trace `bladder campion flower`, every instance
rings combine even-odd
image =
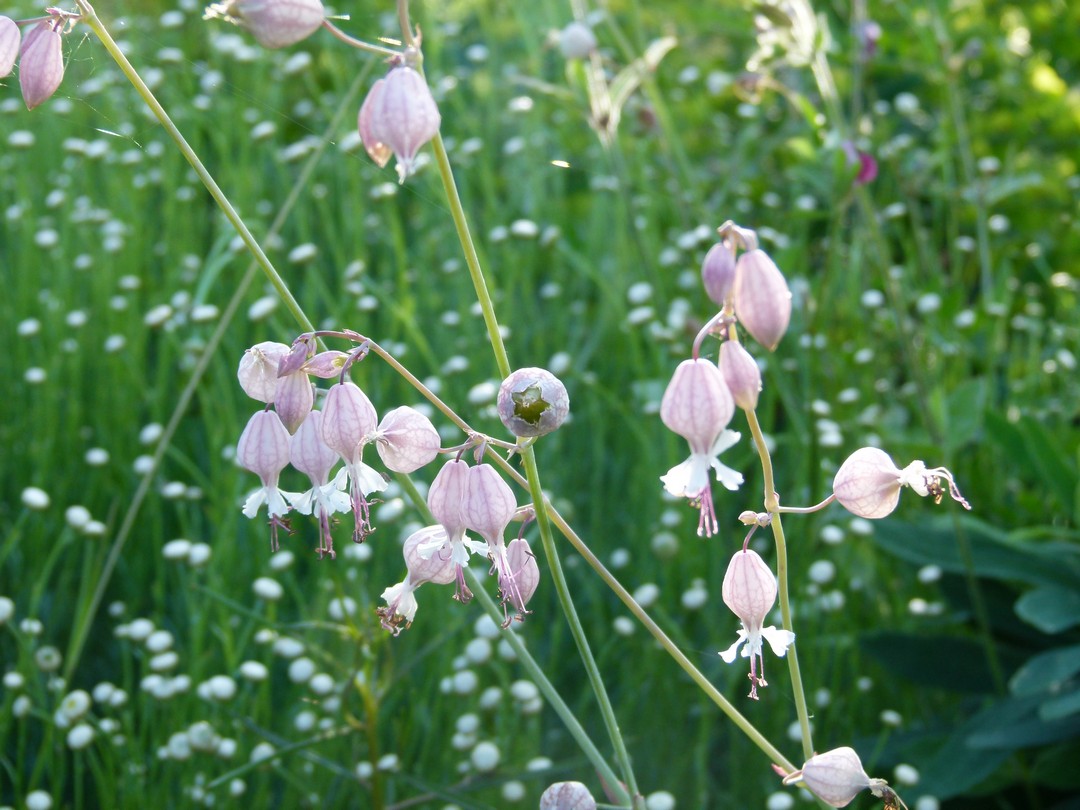
[[[720,307],[724,307],[731,294],[734,282],[736,262],[734,254],[727,244],[722,241],[713,245],[704,258],[701,270],[701,276],[706,293],[711,300]]]
[[[740,433],[724,429],[734,414],[734,402],[722,374],[716,364],[701,358],[683,361],[677,368],[665,392],[660,409],[661,418],[667,427],[687,440],[692,454],[687,460],[673,468],[660,479],[669,493],[677,497],[687,497],[700,508],[698,535],[710,536],[718,530],[709,477],[710,469],[715,470],[717,480],[729,490],[736,490],[743,482],[743,475],[719,462],[718,454],[737,443]]]
[[[721,345],[718,365],[736,404],[744,410],[751,411],[756,409],[759,395],[762,388],[761,372],[755,360],[740,343],[728,340]]]
[[[437,555],[442,560],[449,560],[453,563],[457,588],[454,598],[463,603],[472,599],[472,593],[464,581],[463,568],[467,566],[471,553],[486,553],[487,546],[465,536],[466,523],[462,508],[462,502],[468,482],[469,467],[464,461],[453,459],[446,463],[433,480],[429,489],[427,502],[432,515],[445,529],[445,537],[430,539],[417,548],[421,558],[429,559]]]
[[[228,0],[207,6],[204,19],[220,18],[247,29],[261,46],[272,49],[286,47],[305,39],[321,27],[325,18],[325,11],[320,0]]]
[[[447,584],[455,580],[455,565],[449,556],[444,558],[437,554],[425,558],[419,550],[424,544],[432,544],[440,548],[447,540],[446,530],[441,524],[423,528],[411,534],[404,543],[403,554],[407,568],[405,580],[384,590],[381,597],[388,604],[377,610],[383,627],[396,635],[413,623],[418,604],[413,592],[424,583]]]
[[[767,686],[763,673],[762,640],[767,641],[775,654],[783,658],[795,635],[787,630],[761,626],[776,600],[777,586],[773,573],[759,555],[752,550],[744,549],[735,553],[728,567],[722,586],[723,601],[742,622],[744,628],[739,630],[736,642],[720,654],[726,663],[733,663],[741,645],[743,657],[750,658],[750,698],[757,700],[757,688]]]
[[[503,425],[519,438],[542,436],[555,430],[564,422],[569,412],[569,398],[565,387],[561,381],[550,372],[541,368],[529,367],[515,370],[501,383],[497,398],[497,409]]]
[[[402,183],[414,170],[414,161],[418,150],[438,133],[442,118],[426,81],[416,70],[406,64],[391,69],[387,75],[375,82],[361,106],[358,118],[359,133],[367,153],[378,166],[384,167],[392,154],[396,157],[399,179]]]
[[[362,461],[364,447],[371,441],[377,428],[377,415],[374,407],[364,392],[350,380],[332,386],[329,390],[323,408],[321,430],[323,442],[344,459],[350,483],[350,494],[355,521],[353,542],[362,542],[373,530],[370,521],[370,507],[366,495],[386,489],[388,483],[378,472]]]
[[[292,500],[293,509],[304,515],[316,514],[320,529],[320,543],[317,551],[321,557],[328,554],[332,559],[335,555],[330,522],[334,513],[351,511],[351,498],[344,491],[347,473],[344,467],[331,480],[329,473],[340,456],[323,441],[321,433],[323,413],[313,409],[290,440],[290,461],[295,468],[308,475],[313,487]]]
[[[299,496],[293,493],[284,493],[278,489],[278,481],[281,471],[289,464],[289,434],[275,411],[262,410],[251,417],[239,439],[236,456],[238,463],[246,469],[259,475],[263,485],[246,499],[242,511],[245,516],[253,519],[262,503],[267,505],[271,528],[271,551],[278,550],[277,529],[282,526],[288,531],[288,526],[283,519],[289,510],[286,498],[290,500]]]
[[[21,34],[18,26],[11,18],[4,16],[0,16],[0,79],[8,76],[12,71],[20,48]]]
[[[903,469],[898,468],[887,453],[875,447],[865,447],[853,452],[834,476],[833,491],[836,498],[848,511],[863,518],[874,519],[886,517],[896,508],[902,487],[907,486],[923,497],[931,495],[936,503],[940,502],[946,491],[941,482],[946,481],[948,494],[966,509],[971,508],[958,489],[949,470],[943,467],[929,468],[920,460],[915,460]]]
[[[782,784],[789,785],[800,783],[829,806],[839,808],[847,806],[862,790],[869,789],[873,796],[885,800],[885,808],[907,808],[903,802],[888,785],[885,780],[868,777],[857,754],[851,747],[841,747],[820,754],[816,754],[806,761],[801,769],[785,776]]]
[[[268,404],[274,402],[280,383],[278,373],[280,361],[290,354],[290,347],[282,343],[267,341],[257,344],[246,350],[240,362],[237,374],[240,385],[247,395],[257,400]]]
[[[755,248],[740,255],[736,263],[733,295],[735,314],[739,321],[758,342],[770,351],[774,350],[785,333],[789,323],[792,309],[791,294],[783,275],[771,258],[761,249]]]
[[[427,417],[415,409],[407,406],[401,406],[385,414],[372,438],[382,461],[392,471],[409,474],[431,462],[437,456],[441,443],[439,434]]]
[[[21,90],[27,109],[33,109],[48,100],[58,88],[64,76],[61,29],[65,23],[59,19],[50,19],[38,24],[22,39],[19,76]]]

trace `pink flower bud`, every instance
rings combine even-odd
[[[526,367],[514,371],[501,383],[497,399],[497,407],[500,418],[505,427],[516,436],[526,438],[544,435],[557,429],[565,420],[569,412],[569,398],[565,387],[559,379],[543,368]]]
[[[735,402],[742,409],[750,411],[756,409],[759,394],[762,388],[761,372],[755,360],[741,344],[728,340],[721,345],[718,365]]]
[[[839,808],[847,806],[861,791],[871,786],[871,780],[865,772],[857,753],[849,747],[842,747],[816,755],[808,759],[801,770],[785,778],[784,783],[789,784],[801,781],[804,786],[819,798],[832,807]]]
[[[261,46],[272,49],[286,47],[307,38],[321,26],[325,18],[325,11],[320,0],[228,0],[208,6],[205,18],[221,17],[248,29]]]
[[[381,167],[385,166],[391,154],[397,157],[397,170],[401,182],[414,171],[414,158],[420,148],[438,133],[441,122],[439,111],[425,80],[417,71],[407,65],[392,68],[388,74],[373,85],[361,107],[358,118],[359,133],[368,155]]]
[[[947,490],[940,482],[946,481],[949,496],[970,511],[971,506],[962,496],[949,470],[943,467],[929,468],[920,460],[913,461],[903,469],[896,467],[890,456],[878,448],[864,447],[854,452],[843,464],[834,478],[833,491],[837,501],[854,514],[869,519],[884,518],[897,507],[901,487],[907,486],[921,496],[931,495],[938,504]]]
[[[540,578],[540,573],[536,559],[532,552],[528,542],[523,538],[516,538],[507,545],[506,555],[510,570],[513,574],[520,592],[521,600],[521,610],[528,603],[538,586]]]
[[[302,370],[308,374],[323,379],[329,379],[339,376],[344,365],[348,358],[348,353],[332,350],[319,353],[307,360],[302,366]]]
[[[702,279],[708,298],[722,308],[731,294],[735,277],[735,257],[731,250],[722,242],[718,242],[708,251],[703,262],[701,271]]]
[[[478,533],[492,546],[502,544],[504,531],[517,510],[517,503],[511,488],[490,464],[480,464],[470,469],[461,505],[461,513],[466,527]]]
[[[314,388],[307,375],[302,372],[296,372],[282,377],[275,398],[275,408],[288,431],[292,434],[297,430],[311,411],[314,403]]]
[[[463,536],[466,526],[462,511],[462,501],[467,487],[469,468],[468,464],[460,460],[451,459],[443,466],[432,482],[428,491],[427,504],[433,516],[446,530],[451,542],[455,536]]]
[[[441,445],[440,436],[428,417],[407,405],[392,410],[384,416],[375,435],[376,446],[381,459],[388,469],[402,473],[411,473],[431,462],[437,455]]]
[[[319,485],[326,484],[329,480],[329,472],[339,460],[339,455],[323,441],[321,433],[322,412],[313,409],[295,432],[290,441],[290,461],[293,467],[309,476],[313,484]]]
[[[19,26],[12,20],[5,16],[0,16],[0,78],[7,77],[12,71],[20,48],[21,36]]]
[[[246,350],[240,362],[237,374],[240,385],[247,395],[266,404],[273,403],[280,383],[278,372],[280,360],[289,354],[290,348],[285,344],[267,341],[258,344]]]
[[[63,79],[64,69],[61,35],[59,29],[64,24],[60,21],[48,20],[35,26],[22,40],[19,77],[23,97],[28,109],[33,109],[48,100],[55,92]]]
[[[775,349],[788,327],[791,313],[791,294],[783,275],[769,256],[761,249],[754,249],[742,254],[737,260],[733,294],[735,315],[750,334],[763,346],[771,351]]]
[[[363,447],[377,428],[377,415],[374,407],[364,392],[350,381],[333,385],[329,390],[323,408],[322,433],[323,441],[348,463],[359,462]]]
[[[734,413],[734,401],[722,374],[716,364],[703,358],[685,360],[680,363],[666,389],[660,407],[660,417],[667,427],[687,440],[693,452],[705,452],[730,421]]]

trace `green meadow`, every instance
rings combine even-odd
[[[768,687],[748,699],[746,660],[721,661],[741,624],[721,598],[725,569],[747,534],[739,513],[763,510],[764,475],[741,409],[729,426],[743,437],[722,459],[746,478],[738,492],[713,484],[719,533],[699,538],[697,511],[665,493],[659,477],[687,457],[687,445],[658,415],[667,382],[717,308],[701,287],[701,262],[728,219],[754,231],[792,290],[791,326],[773,353],[742,334],[762,370],[759,418],[783,505],[810,506],[830,496],[835,471],[858,447],[881,446],[896,463],[948,467],[972,509],[905,490],[889,517],[867,521],[834,503],[815,513],[784,515],[791,608],[814,751],[854,747],[870,776],[886,779],[911,810],[1080,808],[1080,80],[1080,5],[1063,0],[806,3],[431,0],[412,4],[446,151],[512,367],[542,366],[559,376],[570,394],[570,419],[533,445],[540,483],[551,504],[701,674],[797,768],[805,761],[790,663],[764,650]],[[85,22],[63,35],[65,79],[52,99],[28,112],[15,73],[0,81],[0,380],[0,808],[535,808],[550,783],[582,781],[602,807],[628,807],[563,721],[569,713],[623,782],[622,744],[646,810],[814,807],[810,794],[782,784],[767,757],[676,662],[559,531],[553,541],[622,738],[614,743],[551,578],[552,564],[534,522],[524,526],[542,574],[526,620],[502,630],[492,600],[454,601],[452,586],[423,585],[413,626],[394,637],[380,625],[381,593],[406,575],[401,542],[428,521],[420,503],[442,461],[391,481],[372,506],[373,535],[354,545],[350,514],[333,527],[337,559],[319,559],[316,520],[296,514],[273,554],[265,510],[249,521],[240,506],[260,481],[233,458],[247,419],[262,407],[237,384],[244,350],[265,340],[288,344],[305,331],[187,161]],[[291,47],[271,51],[190,0],[98,0],[96,13],[250,229],[312,325],[371,337],[477,431],[510,442],[494,406],[501,375],[431,144],[405,183],[366,156],[356,111],[386,64],[320,31]],[[380,414],[405,404],[424,410],[450,449],[468,437],[374,352],[350,370]],[[403,36],[391,1],[334,5],[342,31],[390,47]],[[566,59],[558,33],[576,17],[590,24],[598,44],[592,59]],[[471,589],[497,597],[487,560],[473,557]],[[750,544],[775,567],[771,530],[759,528]],[[44,13],[22,0],[0,13],[21,20]],[[307,478],[288,468],[280,486],[302,492]],[[865,790],[849,806],[883,806]]]

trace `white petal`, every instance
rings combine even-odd
[[[349,475],[351,479],[359,485],[362,492],[366,495],[376,492],[385,490],[388,486],[388,482],[375,470],[362,462],[349,465]]]
[[[784,657],[789,646],[794,642],[795,638],[794,633],[783,629],[779,630],[774,626],[761,629],[761,635],[769,644],[774,654],[780,657]]]
[[[260,488],[251,493],[245,501],[242,510],[243,514],[249,518],[254,518],[257,513],[260,506],[266,502],[266,488]]]
[[[709,455],[714,457],[733,446],[740,440],[741,436],[740,432],[725,429],[717,436],[709,450]]]
[[[729,664],[734,662],[738,652],[738,648],[746,639],[747,635],[745,630],[740,629],[737,634],[737,640],[726,650],[719,653],[722,659]]]
[[[687,460],[670,469],[666,475],[659,477],[665,486],[665,490],[670,494],[677,497],[696,497],[708,484],[709,458],[702,454],[692,454]]]
[[[311,488],[290,501],[293,508],[301,514],[307,515],[311,515],[316,499],[316,488]]]
[[[715,470],[716,478],[724,487],[730,491],[735,491],[743,484],[744,478],[741,473],[723,464],[714,458],[711,464],[712,469]]]

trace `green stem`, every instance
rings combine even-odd
[[[773,469],[770,455],[755,411],[745,411],[754,442],[760,458],[764,480],[765,508],[771,516],[770,526],[772,530],[776,547],[777,561],[778,592],[783,628],[794,634],[789,597],[789,571],[785,538],[780,513],[779,500],[775,490]],[[797,653],[797,646],[794,641],[789,648],[786,656],[792,683],[792,690],[801,732],[804,759],[809,759],[814,752],[807,703]]]

